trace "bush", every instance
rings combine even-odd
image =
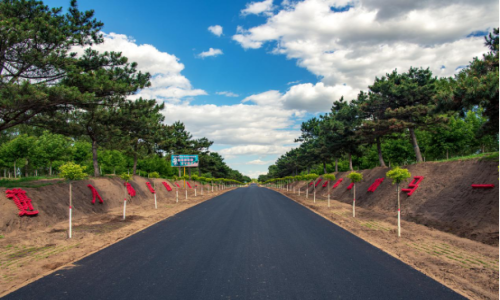
[[[60,176],[70,181],[75,180],[80,180],[85,178],[89,175],[83,172],[86,168],[84,165],[83,167],[72,162],[69,162],[59,167],[60,171],[61,171]]]

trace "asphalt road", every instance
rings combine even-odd
[[[77,267],[59,271],[30,284],[8,295],[2,299],[175,299],[401,299],[462,299],[462,297],[440,284],[278,193],[267,189],[253,186],[232,191],[180,213],[82,260],[76,263]]]

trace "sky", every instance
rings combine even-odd
[[[300,123],[329,111],[333,102],[343,96],[347,100],[354,99],[361,90],[366,90],[376,77],[380,77],[396,69],[402,73],[412,67],[430,68],[435,76],[444,77],[452,76],[476,57],[485,53],[484,36],[499,25],[499,2],[495,0],[457,0],[453,1],[425,0],[305,0],[301,1],[281,0],[248,1],[232,0],[193,1],[79,0],[80,10],[94,9],[97,19],[104,23],[103,31],[105,42],[94,47],[100,51],[117,51],[138,64],[138,69],[152,74],[152,86],[137,93],[131,100],[141,97],[165,103],[166,124],[182,121],[195,138],[207,137],[215,143],[210,149],[221,154],[229,166],[253,178],[266,173],[269,166],[280,156],[298,145],[294,141],[300,134]],[[44,0],[51,7],[68,7],[69,0]]]

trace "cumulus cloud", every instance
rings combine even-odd
[[[263,161],[259,159],[255,159],[257,160],[253,160],[246,163],[248,165],[268,165],[274,162],[272,161]]]
[[[357,92],[347,85],[326,86],[324,83],[320,82],[315,84],[309,83],[294,85],[285,93],[281,93],[277,90],[273,90],[249,96],[244,99],[243,102],[252,102],[258,105],[262,105],[278,107],[288,110],[292,110],[297,112],[298,115],[300,111],[305,111],[313,113],[328,111],[332,106],[333,102],[338,100],[343,96],[346,100],[350,100],[356,97]]]
[[[182,101],[185,97],[199,96],[208,94],[203,90],[193,88],[189,80],[180,73],[185,67],[176,56],[159,50],[154,46],[147,44],[137,44],[135,40],[123,34],[111,33],[103,33],[104,39],[104,43],[92,46],[92,48],[100,52],[111,51],[120,52],[132,62],[138,62],[138,71],[148,72],[152,75],[151,82],[152,86],[142,90],[137,94],[129,98],[134,99],[141,97],[163,101],[178,103]],[[82,54],[84,49],[80,47],[76,47],[71,50],[78,54]]]
[[[288,1],[282,2],[282,10],[269,16],[264,24],[246,29],[239,26],[233,39],[246,49],[257,49],[268,43],[275,45],[271,53],[284,55],[289,59],[296,59],[298,65],[318,76],[324,85],[300,84],[289,91],[289,98],[282,101],[290,107],[306,109],[298,96],[306,96],[308,103],[317,109],[327,108],[321,104],[347,94],[353,95],[373,82],[375,76],[382,76],[396,68],[403,73],[411,67],[429,67],[436,76],[453,76],[457,67],[465,65],[473,58],[487,51],[482,37],[475,36],[470,33],[486,31],[498,26],[498,1],[489,0],[475,1],[462,0],[449,2],[444,1],[376,0],[307,0],[295,2]]]
[[[209,48],[209,50],[201,53],[197,56],[201,58],[210,57],[214,56],[213,57],[224,54],[223,53],[222,50],[219,49]]]
[[[267,109],[261,106],[240,104],[234,105],[217,106],[212,104],[202,105],[190,105],[183,103],[179,104],[167,103],[164,112],[167,122],[170,123],[180,120],[185,124],[187,129],[196,137],[206,137],[217,142],[220,145],[228,145],[235,146],[252,144],[261,146],[293,144],[295,138],[299,135],[299,131],[295,129],[287,129],[294,125],[294,120],[298,115],[294,111],[283,109]]]
[[[258,2],[252,2],[247,4],[245,9],[241,10],[241,15],[245,16],[251,14],[260,15],[271,16],[274,8],[273,4],[273,0],[264,0],[266,1]]]
[[[245,145],[243,146],[237,146],[230,148],[221,150],[218,152],[225,156],[230,157],[246,155],[270,155],[272,154],[281,155],[289,151],[292,147],[288,146],[272,145]]]
[[[222,91],[220,92],[216,92],[217,95],[222,95],[228,97],[239,97],[239,95],[235,93],[228,91]]]
[[[210,32],[219,37],[223,34],[223,27],[219,25],[215,25],[213,26],[209,26],[208,29]]]

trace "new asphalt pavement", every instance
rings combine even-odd
[[[7,295],[2,299],[121,299],[297,299],[464,299],[458,294],[296,203],[277,192],[254,186],[236,189],[182,212],[77,262],[76,267],[58,271]]]

